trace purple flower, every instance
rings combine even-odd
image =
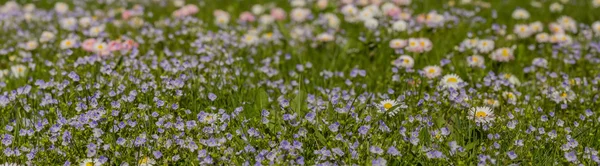
[[[212,101],[216,100],[217,96],[213,93],[209,93],[208,96],[208,98]]]
[[[507,151],[507,156],[512,160],[514,160],[517,156],[517,154],[513,151],[509,151],[508,153]]]

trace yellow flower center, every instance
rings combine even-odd
[[[450,78],[449,79],[448,77],[447,82],[451,83],[455,83],[458,82],[458,79],[453,77]]]
[[[392,107],[394,106],[390,103],[385,103],[383,106],[386,110],[391,108]]]
[[[149,158],[147,157],[142,158],[139,162],[139,164],[144,164],[148,163]]]
[[[477,57],[473,57],[472,60],[474,62],[478,62],[478,58]]]
[[[84,165],[87,166],[92,166],[95,165],[91,162],[88,162]]]
[[[405,63],[409,63],[411,61],[408,59],[403,59],[404,64]]]
[[[488,114],[486,112],[482,111],[477,111],[475,114],[476,117],[479,118],[486,117]]]
[[[507,57],[509,56],[508,50],[507,49],[503,49],[502,52],[502,56]]]
[[[431,68],[427,71],[430,73],[435,73],[436,70],[433,68]]]
[[[565,98],[569,95],[565,92],[563,92],[561,95],[562,98]]]

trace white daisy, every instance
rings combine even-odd
[[[156,161],[153,159],[148,157],[144,157],[138,161],[138,166],[152,166],[156,164]]]
[[[27,69],[27,67],[23,65],[13,65],[15,66],[11,66],[11,71],[13,76],[17,78],[19,78],[25,76]]]
[[[479,55],[475,55],[467,57],[467,64],[472,67],[482,67],[484,66],[485,58]]]
[[[526,38],[532,35],[534,31],[528,26],[530,25],[522,24],[516,24],[514,28],[514,33],[520,38]]]
[[[491,108],[484,106],[482,107],[474,107],[470,109],[470,116],[467,117],[472,120],[473,120],[477,123],[491,123],[495,118],[494,114],[491,109]]]
[[[516,9],[512,14],[513,19],[524,20],[524,19],[528,19],[530,16],[529,12],[527,10],[523,9]]]
[[[387,114],[389,115],[387,116],[392,116],[396,115],[400,107],[401,108],[405,108],[408,106],[404,105],[400,105],[394,100],[386,99],[388,100],[384,100],[379,103],[380,111],[381,112]],[[396,107],[397,106],[399,107]],[[394,108],[395,107],[397,108]]]
[[[392,24],[392,30],[397,31],[395,32],[399,32],[406,31],[407,27],[407,25],[406,21],[400,20],[397,21]]]
[[[507,62],[514,59],[513,50],[512,48],[505,47],[495,50],[491,55],[490,53],[490,58],[493,60],[501,62]]]
[[[495,45],[494,41],[492,40],[486,39],[482,39],[484,40],[479,40],[478,44],[477,45],[477,49],[482,53],[487,53],[493,50]]]
[[[545,43],[549,41],[549,35],[546,33],[540,33],[535,36],[537,42],[541,43]]]
[[[411,57],[407,55],[402,55],[392,63],[394,66],[399,67],[408,68],[412,68],[414,65],[414,59]]]
[[[424,68],[423,67],[424,74],[426,77],[430,79],[435,78],[440,76],[442,72],[442,70],[439,66],[435,66],[435,65],[433,66],[428,66]]]
[[[88,158],[88,159],[83,160],[83,162],[78,165],[82,166],[100,166],[102,165],[98,159],[92,159]]]
[[[407,41],[402,39],[394,39],[390,41],[389,46],[393,49],[398,49],[403,48],[407,45]]]
[[[76,42],[74,39],[64,39],[66,40],[61,41],[60,46],[61,49],[66,49],[73,48],[75,46]]]
[[[556,103],[561,103],[559,102],[567,103],[572,101],[575,99],[576,95],[574,92],[568,89],[564,90],[557,90],[552,93],[554,99]]]
[[[508,80],[511,84],[518,86],[521,84],[521,83],[517,77],[511,74],[504,74],[504,78]]]
[[[460,83],[464,82],[463,81],[458,75],[454,74],[447,74],[442,78],[441,83],[444,88],[458,88]]]

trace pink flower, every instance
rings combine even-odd
[[[240,21],[243,22],[253,22],[255,21],[255,17],[252,13],[248,12],[245,12],[241,13],[240,17]]]
[[[121,16],[123,20],[126,20],[132,17],[133,16],[133,12],[129,10],[126,10],[122,12]]]
[[[271,11],[271,15],[275,20],[280,21],[285,20],[286,16],[286,14],[284,10],[280,8],[273,8]]]
[[[96,39],[92,38],[88,39],[87,39],[83,41],[82,48],[86,51],[90,51],[90,52],[94,50],[94,46],[96,43]]]
[[[108,43],[109,49],[107,50],[112,51],[116,51],[121,49],[122,47],[122,45],[120,41],[116,40],[115,41],[111,41]]]

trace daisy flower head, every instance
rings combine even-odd
[[[558,13],[562,11],[563,9],[563,5],[562,5],[559,3],[556,2],[552,3],[549,7],[550,11],[554,13]]]
[[[138,166],[152,166],[156,164],[156,161],[153,159],[146,156],[142,157],[138,162]]]
[[[508,92],[503,92],[502,96],[508,101],[511,102],[516,102],[517,98],[517,96],[512,92],[510,92],[506,91]]]
[[[500,104],[498,100],[492,99],[486,99],[485,98],[484,103],[489,106],[496,107],[500,106]]]
[[[412,68],[414,65],[414,59],[411,57],[407,55],[402,55],[392,63],[394,66],[399,67],[408,68]]]
[[[98,159],[91,159],[89,158],[84,160],[78,165],[83,166],[98,166],[102,165]]]
[[[329,42],[334,40],[335,38],[334,36],[328,33],[322,33],[317,36],[317,40],[321,42]]]
[[[534,31],[528,26],[530,25],[522,24],[516,24],[514,28],[514,33],[520,38],[526,38],[532,35]]]
[[[401,20],[397,20],[399,21],[395,21],[392,25],[392,30],[398,32],[406,31],[408,26],[406,22],[407,21]]]
[[[537,42],[540,43],[544,43],[548,42],[550,37],[549,36],[547,33],[540,33],[535,36]]]
[[[398,104],[395,100],[387,99],[388,100],[384,100],[379,103],[379,107],[381,108],[380,110],[384,112],[382,113],[387,113],[391,109]],[[393,111],[392,109],[391,111]]]
[[[481,39],[483,40],[479,40],[477,46],[478,51],[482,53],[487,53],[493,50],[495,45],[494,41],[493,40],[485,39]]]
[[[495,118],[494,114],[490,108],[486,106],[481,106],[483,107],[474,107],[470,109],[470,116],[467,117],[472,120],[473,120],[477,123],[483,123],[481,124],[489,123],[493,122]]]
[[[568,46],[572,44],[573,40],[572,37],[566,34],[562,33],[557,33],[559,34],[553,34],[550,38],[549,40],[551,43],[560,44],[564,46]]]
[[[556,23],[550,23],[548,26],[549,30],[554,34],[559,34],[564,33],[565,30],[564,29],[560,24]]]
[[[364,25],[367,29],[374,30],[379,26],[379,22],[376,19],[372,18],[366,18],[368,19],[364,19]]]
[[[60,23],[61,28],[65,29],[66,30],[71,30],[71,31],[76,29],[77,25],[77,19],[73,17],[67,17],[69,18],[65,18],[61,19],[59,23]]]
[[[591,27],[598,37],[599,35],[600,37],[600,21],[597,21],[593,23]]]
[[[471,49],[476,47],[477,45],[478,47],[479,40],[476,38],[472,39],[466,39],[462,41],[461,45],[465,47],[466,48]]]
[[[426,66],[423,70],[425,77],[432,79],[440,76],[442,72],[442,70],[439,66],[433,65],[435,66]]]
[[[520,9],[516,9],[512,14],[513,19],[522,20],[528,19],[530,16],[529,12],[527,10],[519,8]]]
[[[468,57],[467,58],[467,64],[471,67],[478,67],[482,68],[483,67],[485,62],[485,58],[483,56],[477,55],[473,55]]]
[[[60,48],[63,49],[69,49],[75,47],[76,43],[76,40],[72,39],[64,39],[66,40],[62,40],[60,44]]]
[[[304,22],[308,17],[311,13],[309,9],[303,8],[293,8],[290,13],[290,17],[293,21],[298,22]]]
[[[530,30],[535,33],[538,33],[543,31],[543,27],[544,27],[542,22],[538,21],[531,23],[529,25]]]
[[[23,49],[27,50],[31,51],[29,50],[33,50],[37,48],[39,44],[38,43],[36,40],[33,40],[29,41],[25,43],[24,42]]]
[[[407,43],[407,41],[402,39],[395,39],[391,40],[389,44],[390,48],[395,49],[400,49],[406,47]]]
[[[63,14],[69,11],[69,7],[68,4],[67,4],[63,2],[57,2],[54,7],[54,11],[55,9],[56,13]]]
[[[50,41],[51,41],[55,38],[55,34],[51,32],[47,31],[46,31],[42,32],[42,33],[39,39],[40,42],[43,43]]]
[[[514,50],[513,48],[503,47],[496,50],[490,54],[490,58],[495,61],[502,62],[506,62],[510,61],[514,59],[513,50]]]
[[[558,23],[564,30],[569,31],[574,33],[577,32],[577,22],[572,18],[568,16],[561,16],[557,21]]]
[[[460,87],[460,83],[464,82],[463,81],[458,75],[454,74],[448,74],[444,76],[441,81],[441,85],[445,88],[453,88],[455,89]]]
[[[504,74],[504,79],[508,80],[508,82],[514,85],[519,86],[521,83],[517,77],[511,74]]]
[[[217,10],[213,13],[215,17],[215,24],[219,26],[224,26],[228,24],[230,20],[230,16],[229,13],[226,12],[221,10]]]
[[[242,42],[248,45],[254,45],[258,43],[259,41],[258,35],[257,37],[256,34],[250,33],[247,34],[242,37]]]
[[[568,89],[563,89],[565,90],[555,90],[552,94],[552,96],[556,103],[561,103],[559,102],[566,103],[573,101],[575,99],[576,95],[574,92]]]
[[[420,53],[427,52],[431,50],[433,45],[432,46],[432,42],[429,39],[425,38],[410,38],[408,41],[407,51],[411,52]]]

